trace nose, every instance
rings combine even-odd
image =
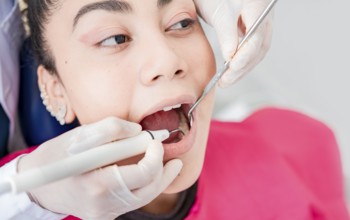
[[[148,86],[153,85],[161,81],[170,81],[176,79],[183,78],[186,74],[187,71],[186,64],[184,57],[181,56],[181,52],[174,50],[176,42],[166,39],[166,37],[162,36],[157,37],[155,40],[153,35],[153,40],[150,42],[156,42],[152,44],[148,43],[147,50],[144,46],[142,62],[140,66],[140,80],[142,84]]]

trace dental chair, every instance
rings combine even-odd
[[[25,141],[28,146],[32,146],[39,145],[46,141],[55,137],[77,126],[79,122],[75,122],[71,124],[62,126],[52,117],[43,104],[41,99],[37,81],[37,68],[38,64],[36,62],[31,47],[30,39],[26,39],[23,44],[20,55],[20,85],[18,109],[21,129]]]
[[[0,158],[4,156],[8,153],[7,150],[7,145],[9,133],[9,120],[4,110],[0,103]]]

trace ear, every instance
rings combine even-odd
[[[76,115],[68,97],[65,89],[61,81],[57,75],[47,70],[43,65],[39,65],[37,71],[38,81],[38,85],[41,92],[41,96],[43,100],[43,103],[52,116],[56,117],[58,121],[62,124],[69,123],[73,122],[76,116]]]

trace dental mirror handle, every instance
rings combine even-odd
[[[53,163],[17,174],[17,175],[10,177],[0,182],[0,195],[7,192],[17,193],[24,192],[40,186],[72,176],[78,175],[104,166],[115,163],[119,161],[145,152],[151,140],[156,140],[163,141],[169,137],[169,131],[165,130],[151,131],[145,130],[138,135],[133,137],[106,144],[100,146]]]
[[[264,19],[269,13],[275,4],[278,0],[271,0],[271,1],[252,26],[248,31],[240,42],[235,53],[231,55],[230,60],[229,60],[225,62],[223,67],[217,72],[209,82],[205,88],[202,94],[192,106],[189,111],[187,116],[188,116],[190,123],[192,123],[192,113],[193,111],[199,104],[204,98],[207,95],[220,79],[225,72],[229,69],[231,58],[232,60],[235,55],[247,41],[253,34]],[[235,82],[243,76],[243,74],[241,74],[236,77],[233,83]]]

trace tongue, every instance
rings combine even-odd
[[[179,126],[179,119],[180,121],[179,115],[176,110],[171,110],[166,112],[164,111],[160,111],[148,116],[141,121],[141,125],[144,130],[157,130],[166,129],[170,131],[177,129]]]

